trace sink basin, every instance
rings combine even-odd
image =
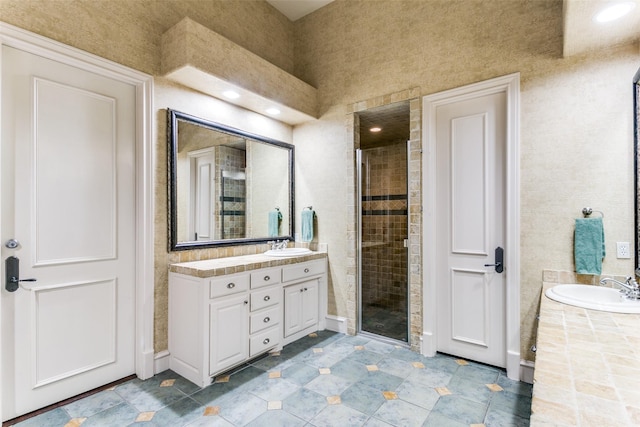
[[[546,290],[545,295],[551,299],[566,304],[589,309],[618,313],[640,313],[640,301],[636,300],[628,300],[616,289],[598,286],[580,285],[574,284],[556,285]]]
[[[312,253],[311,249],[305,248],[284,248],[286,249],[268,250],[263,254],[265,255],[275,257],[282,257],[297,256],[304,255]]]

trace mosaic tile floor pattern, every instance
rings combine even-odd
[[[278,354],[269,355],[216,378],[215,383],[202,389],[169,370],[144,381],[135,379],[16,424],[20,427],[158,426],[182,426],[319,427],[332,426],[401,427],[422,426],[455,427],[461,426],[486,427],[529,426],[531,399],[531,385],[509,380],[503,370],[443,355],[427,358],[403,348],[358,336],[347,336],[323,330],[288,345]]]

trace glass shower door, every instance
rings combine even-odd
[[[359,252],[359,331],[374,334],[399,341],[408,342],[408,250],[407,246],[408,226],[407,153],[406,142],[378,147],[358,150],[359,199],[360,209]]]

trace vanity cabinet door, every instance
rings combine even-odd
[[[249,355],[249,298],[248,294],[243,294],[212,301],[209,306],[209,335],[209,374],[212,375],[245,360]]]
[[[318,324],[319,298],[319,279],[315,279],[301,284],[303,290],[302,295],[302,302],[301,319],[302,329]]]
[[[302,297],[303,289],[301,285],[292,285],[284,288],[284,336],[287,337],[301,330],[302,330]]]
[[[317,324],[318,318],[319,279],[314,279],[302,283],[285,287],[284,294],[284,336],[287,337],[306,328]]]

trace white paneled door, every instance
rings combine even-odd
[[[497,366],[506,367],[506,334],[505,330],[506,308],[505,274],[490,264],[496,264],[496,248],[505,246],[505,182],[506,94],[499,92],[437,106],[435,123],[436,191],[435,269],[437,309],[437,350]]]
[[[136,90],[134,86],[3,45],[2,53],[2,259],[15,255],[19,260],[19,279],[37,279],[22,283],[16,292],[2,291],[2,374],[3,418],[8,419],[135,373],[135,318],[136,200],[135,196]],[[19,246],[13,249],[4,246],[8,239],[18,240]]]

